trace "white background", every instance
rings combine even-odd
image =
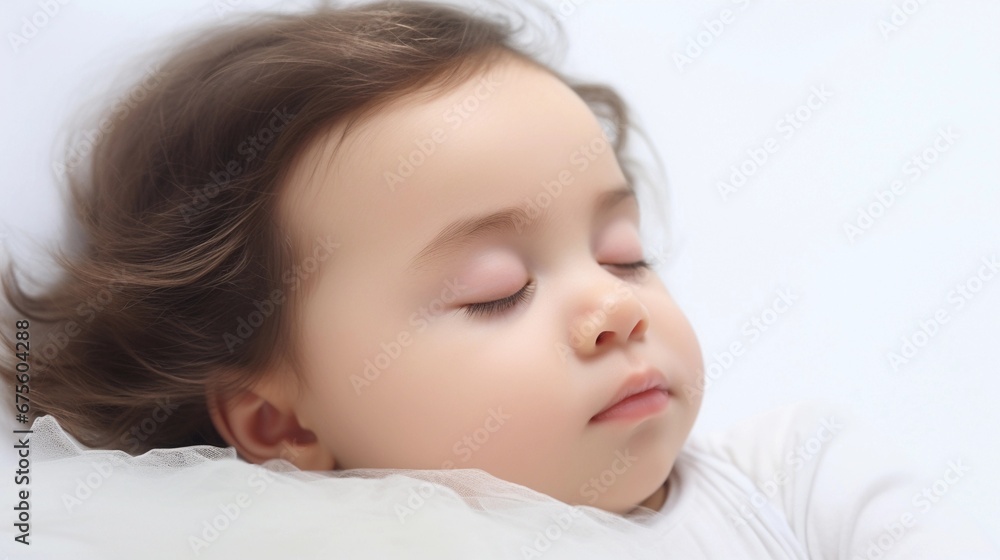
[[[949,296],[958,284],[973,280],[985,257],[1000,256],[1000,156],[1000,34],[1000,3],[970,0],[814,2],[631,2],[548,0],[568,32],[568,47],[560,67],[572,76],[614,84],[630,104],[638,124],[649,134],[666,169],[668,212],[674,250],[661,273],[698,333],[707,365],[716,364],[695,432],[727,427],[749,414],[806,398],[825,398],[868,416],[887,443],[945,471],[948,461],[960,458],[972,469],[945,497],[958,502],[1000,542],[1000,464],[997,349],[1000,336],[1000,274],[959,310]],[[0,236],[6,256],[30,261],[37,252],[28,242],[55,243],[63,211],[51,162],[62,159],[62,135],[85,103],[101,99],[127,62],[153,39],[193,23],[223,21],[232,14],[278,3],[235,1],[233,12],[219,13],[220,1],[69,2],[15,52],[8,41],[40,8],[36,2],[9,2],[0,9],[1,120],[6,131],[0,137]],[[906,365],[893,369],[887,357],[941,308],[950,318]],[[851,241],[843,228],[897,179],[905,188],[865,232]],[[771,137],[778,147],[736,192],[724,199],[717,186]],[[906,162],[932,145],[940,129],[951,128],[958,137],[917,180],[903,170]],[[743,324],[770,308],[778,290],[790,290],[798,299],[753,342]],[[777,128],[780,119],[797,110],[806,119],[789,139]],[[802,109],[815,86],[833,93],[818,109]],[[716,37],[705,26],[727,8],[733,13]],[[897,30],[884,34],[878,22],[892,22],[894,7],[905,5],[913,14],[896,13]],[[726,368],[723,353],[736,341],[746,350]],[[691,61],[679,65],[675,55],[688,49]]]

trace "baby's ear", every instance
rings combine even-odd
[[[301,427],[295,414],[294,403],[288,401],[275,383],[260,383],[254,387],[232,396],[225,396],[210,390],[206,394],[208,406],[214,426],[226,442],[235,447],[239,455],[247,461],[258,464],[274,458],[286,459],[302,470],[332,470],[336,464],[333,456],[322,445],[312,431]]]

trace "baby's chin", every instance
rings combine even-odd
[[[636,507],[644,507],[658,512],[664,505],[668,491],[668,482],[666,482],[659,486],[653,494],[635,506]]]

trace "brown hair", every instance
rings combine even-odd
[[[227,445],[212,425],[205,396],[209,386],[230,395],[248,387],[275,364],[296,364],[296,303],[307,290],[297,290],[285,305],[271,295],[284,295],[289,273],[308,251],[277,218],[276,200],[298,154],[324,130],[341,123],[352,124],[384,104],[421,89],[441,90],[483,70],[502,56],[516,56],[559,76],[603,119],[628,179],[632,180],[623,152],[629,124],[624,103],[609,86],[571,82],[514,43],[519,29],[510,19],[481,17],[442,4],[389,1],[337,9],[323,8],[304,14],[253,14],[253,18],[181,38],[186,46],[165,60],[124,112],[120,106],[106,109],[86,165],[75,166],[67,176],[77,247],[73,255],[54,251],[61,276],[38,294],[28,294],[19,283],[13,261],[4,270],[3,291],[15,314],[3,319],[5,348],[14,349],[14,321],[29,320],[31,418],[48,413],[85,446],[135,451],[200,444]],[[6,383],[15,385],[15,357],[6,354],[0,370]]]

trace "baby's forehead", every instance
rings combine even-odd
[[[403,95],[354,120],[329,126],[307,145],[291,169],[285,187],[286,217],[301,216],[303,210],[325,202],[340,201],[342,205],[350,203],[353,195],[394,195],[404,191],[413,178],[441,165],[451,156],[461,158],[478,155],[461,148],[476,145],[490,149],[495,159],[511,158],[516,152],[512,144],[521,142],[534,133],[533,126],[546,105],[567,109],[566,101],[577,102],[575,121],[582,127],[592,127],[593,116],[576,94],[557,77],[525,61],[507,57],[483,68],[445,89],[427,88]],[[558,115],[564,122],[568,115]]]

